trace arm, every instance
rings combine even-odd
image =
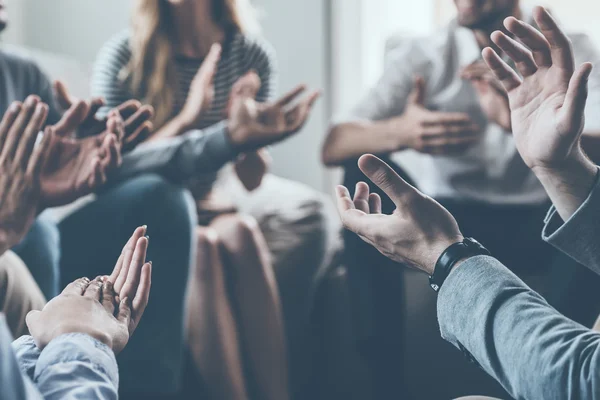
[[[438,299],[438,317],[442,336],[463,351],[471,359],[476,359],[484,370],[498,381],[515,398],[558,399],[597,398],[600,378],[596,368],[600,363],[600,335],[562,316],[539,295],[526,286],[522,281],[495,259],[481,256],[468,259],[455,269],[446,280],[440,291]]]
[[[22,369],[11,347],[11,337],[6,324],[4,316],[0,314],[0,383],[1,393],[3,398],[18,400],[31,400],[43,398],[34,385],[32,381]]]
[[[118,369],[114,353],[109,347],[88,335],[79,333],[61,335],[50,342],[41,353],[35,369],[34,378],[38,389],[46,400],[73,398],[87,398],[118,399]]]

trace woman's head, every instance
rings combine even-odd
[[[254,32],[257,26],[252,7],[248,0],[135,0],[132,16],[132,33],[130,44],[132,55],[130,62],[124,73],[124,78],[130,86],[136,96],[155,107],[155,126],[161,126],[170,118],[174,102],[176,82],[174,67],[172,62],[174,50],[174,37],[173,26],[178,23],[174,19],[173,8],[208,2],[209,7],[212,21],[227,33],[243,33]]]

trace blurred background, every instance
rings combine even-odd
[[[366,89],[376,81],[384,66],[384,52],[389,39],[429,33],[443,25],[454,16],[453,0],[254,0],[262,15],[263,34],[274,46],[277,52],[280,70],[279,91],[285,91],[300,81],[324,90],[324,96],[317,106],[304,132],[273,149],[274,171],[278,175],[305,183],[319,190],[328,192],[339,179],[337,172],[324,170],[320,162],[320,147],[331,116],[347,110],[355,104]],[[128,26],[130,0],[7,0],[11,21],[9,28],[2,38],[3,45],[23,47],[40,61],[52,78],[61,78],[70,83],[74,93],[84,97],[88,89],[87,78],[98,49],[111,36]],[[590,34],[596,43],[600,43],[600,24],[596,23],[600,11],[600,3],[592,0],[547,0],[534,3],[548,5],[565,25]]]

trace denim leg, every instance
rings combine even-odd
[[[185,296],[190,264],[194,257],[193,236],[196,224],[196,213],[194,204],[187,190],[169,183],[157,175],[150,174],[137,177],[116,186],[99,195],[96,201],[87,205],[60,223],[63,254],[61,262],[61,271],[64,284],[81,276],[93,277],[111,272],[124,244],[137,226],[147,225],[150,238],[147,260],[153,261],[152,287],[149,302],[140,324],[124,352],[119,356],[121,393],[145,393],[168,394],[178,390],[182,372],[184,336]]]
[[[60,234],[56,222],[50,219],[42,216],[37,218],[24,239],[12,249],[25,263],[45,297],[49,300],[56,296],[59,292],[59,276],[60,248]]]

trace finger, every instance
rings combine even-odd
[[[377,186],[385,192],[396,205],[399,205],[407,196],[415,193],[416,189],[404,181],[390,166],[380,159],[372,155],[368,154],[369,155],[363,155],[359,160],[358,165],[361,171]]]
[[[523,77],[528,77],[535,73],[538,69],[538,67],[535,63],[531,51],[526,48],[515,40],[500,31],[494,31],[491,36],[492,41],[510,57],[515,63],[517,69]]]
[[[336,191],[337,207],[340,214],[348,210],[356,208],[353,201],[347,188],[340,185],[336,187]]]
[[[130,302],[128,298],[122,298],[120,303],[119,304],[119,312],[117,317],[118,321],[125,325],[125,326],[129,327],[131,320],[131,307]]]
[[[149,300],[151,285],[152,262],[148,262],[142,267],[140,281],[135,294],[135,297],[132,303],[134,324],[134,328],[138,324],[144,312]],[[131,335],[134,332],[130,332]]]
[[[564,116],[566,119],[568,126],[573,127],[579,126],[583,120],[586,103],[588,95],[588,81],[593,68],[591,63],[587,62],[580,66],[571,78],[567,91],[563,107],[564,108],[560,111],[565,113]]]
[[[503,61],[495,51],[489,47],[487,47],[482,50],[482,55],[486,63],[495,75],[497,79],[499,79],[507,92],[509,92],[519,86],[523,82],[513,69],[509,67],[507,63]]]
[[[0,124],[0,155],[4,148],[8,133],[15,122],[21,111],[24,105],[20,102],[13,102],[4,115]]]
[[[115,307],[115,295],[113,285],[110,280],[104,280],[102,287],[102,304],[105,309],[110,315],[114,315]]]
[[[438,125],[425,126],[423,129],[422,139],[426,141],[433,140],[441,138],[445,139],[455,137],[469,137],[479,135],[481,131],[479,126],[474,124],[469,125],[465,126],[455,125],[445,125],[442,124]]]
[[[547,40],[550,46],[551,59],[553,64],[570,72],[574,70],[574,59],[571,42],[569,39],[546,9],[542,7],[535,7],[533,11],[533,16],[543,35]]]
[[[125,120],[125,129],[126,137],[128,138],[135,132],[145,123],[149,121],[153,116],[154,112],[152,106],[146,105],[137,110],[137,111],[126,119]]]
[[[320,96],[320,91],[314,91],[295,106],[285,112],[285,119],[288,126],[287,130],[293,132],[298,131],[304,124],[308,118],[310,114],[311,109],[315,102]]]
[[[16,151],[15,161],[24,167],[27,167],[34,151],[34,147],[39,134],[45,123],[48,115],[48,106],[43,103],[38,103],[30,120],[18,143],[18,147]]]
[[[124,120],[126,120],[136,113],[142,106],[141,102],[132,99],[125,102],[116,107],[116,109]]]
[[[125,141],[122,152],[127,152],[133,149],[150,137],[150,136],[154,129],[153,122],[147,121],[141,125],[137,130],[130,135],[128,135]]]
[[[79,127],[87,117],[90,106],[87,102],[83,101],[77,101],[67,110],[61,119],[54,127],[56,135],[63,136],[69,134]]]
[[[34,148],[34,150],[28,164],[26,173],[31,176],[37,179],[40,175],[44,165],[50,153],[51,153],[54,135],[53,127],[46,127],[45,131],[42,138],[38,144]]]
[[[137,240],[135,250],[130,265],[127,277],[122,289],[118,294],[122,297],[128,297],[133,299],[140,280],[141,269],[146,260],[146,255],[148,244],[148,237],[143,237]]]
[[[424,104],[425,90],[425,80],[420,76],[415,76],[414,81],[413,88],[409,95],[408,99],[408,103],[413,104],[417,104],[422,105]]]
[[[115,284],[118,277],[122,268],[124,260],[126,255],[129,251],[133,251],[133,248],[138,239],[146,234],[147,226],[143,224],[143,226],[136,228],[131,236],[123,248],[119,258],[111,274],[108,279],[111,282],[116,286]]]
[[[84,184],[88,186],[85,189],[86,191],[91,192],[96,189],[96,187],[100,185],[102,175],[101,170],[101,161],[98,157],[94,157],[89,161],[90,163],[89,175],[87,180]]]
[[[438,112],[428,112],[423,121],[423,125],[427,126],[432,125],[437,125],[442,124],[449,125],[453,124],[458,125],[462,125],[471,124],[472,121],[469,115],[465,113]]]
[[[550,49],[550,45],[544,36],[536,29],[530,25],[519,20],[513,17],[509,17],[504,21],[504,25],[508,31],[512,33],[526,46],[531,50],[535,63],[540,67],[550,67],[552,64],[552,59]]]
[[[26,100],[22,109],[15,122],[11,127],[6,138],[5,148],[3,152],[3,157],[14,158],[18,147],[29,124],[40,100],[38,96],[29,96]]]
[[[102,97],[97,97],[92,99],[89,103],[89,108],[87,116],[84,122],[82,123],[91,123],[96,120],[96,115],[100,109],[101,108],[105,105],[105,101]]]
[[[98,277],[93,280],[87,287],[84,293],[84,297],[86,297],[99,301],[101,301],[102,289],[103,285],[102,282],[101,277]]]
[[[37,329],[38,324],[41,313],[41,312],[37,310],[33,310],[26,314],[26,324],[31,335],[36,335]]]
[[[373,228],[372,223],[374,222],[370,215],[356,209],[352,209],[345,211],[340,214],[341,221],[344,227],[349,230],[361,236],[369,237],[370,236],[369,232],[371,232]]]
[[[57,100],[60,106],[63,110],[67,110],[78,100],[72,96],[70,94],[65,83],[60,80],[56,80],[53,85]]]
[[[302,84],[289,91],[276,102],[276,106],[283,107],[287,105],[295,99],[302,93],[306,90],[306,86]]]
[[[420,152],[433,155],[448,155],[461,154],[463,153],[476,143],[476,141],[464,141],[466,142],[452,143],[445,143],[441,145],[425,145]]]
[[[90,284],[90,279],[83,277],[85,278],[80,278],[72,282],[65,287],[61,294],[64,295],[82,295]]]
[[[425,146],[435,147],[439,147],[449,145],[458,145],[463,144],[474,143],[481,140],[482,136],[480,132],[469,132],[471,133],[466,133],[459,136],[448,136],[450,135],[428,137],[424,142]]]
[[[380,196],[376,193],[371,193],[369,196],[369,203],[370,213],[373,214],[381,214],[382,212],[382,201]]]
[[[212,82],[217,69],[218,64],[220,59],[222,50],[222,46],[218,43],[214,43],[211,47],[200,68],[198,73],[205,84],[211,83]]]
[[[145,229],[137,228],[134,232],[132,236],[132,241],[127,243],[127,244],[123,251],[124,255],[122,266],[116,279],[115,284],[115,288],[120,295],[127,279],[133,256],[139,240],[141,238],[145,235]]]
[[[360,210],[368,214],[369,212],[369,186],[364,182],[358,182],[356,185],[354,197],[353,201],[356,209]]]

